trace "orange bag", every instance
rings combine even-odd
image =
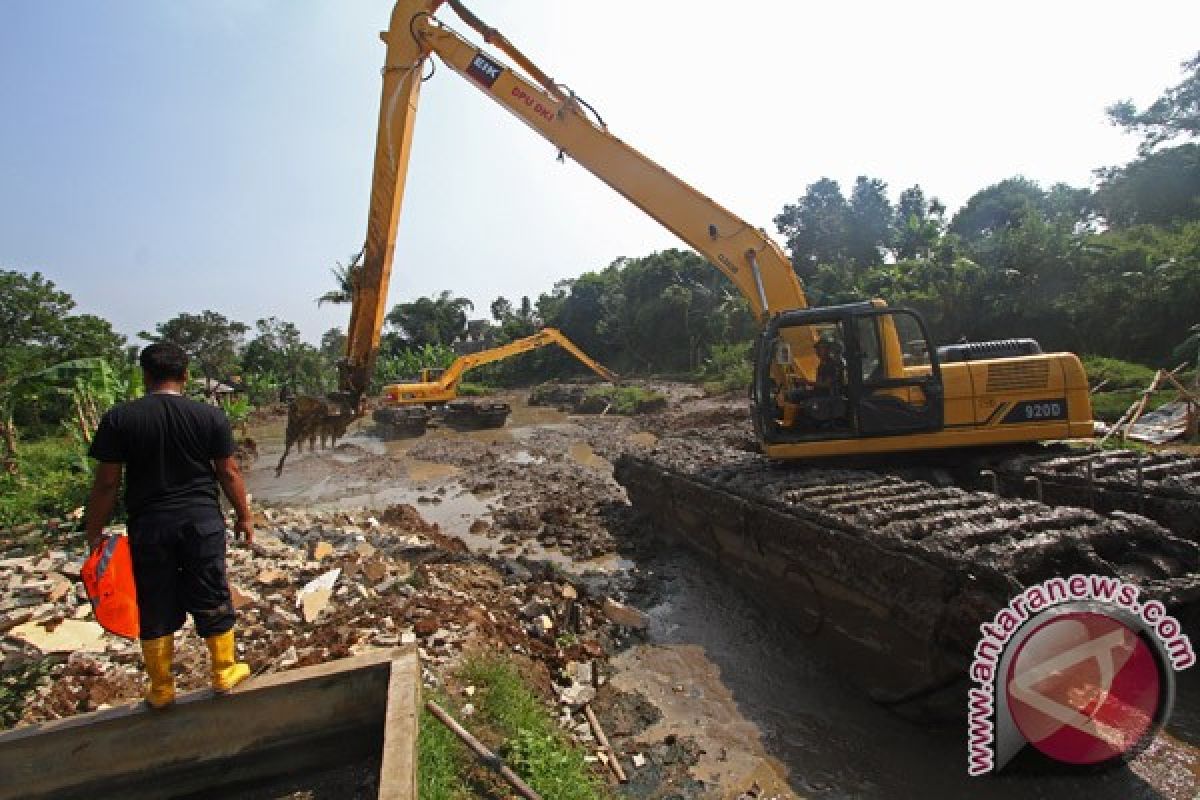
[[[109,632],[125,638],[137,639],[140,631],[138,610],[131,555],[127,536],[119,534],[106,534],[100,545],[90,555],[82,567],[81,576],[86,592],[92,604],[96,621]]]

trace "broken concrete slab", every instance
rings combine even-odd
[[[617,624],[632,628],[641,629],[647,627],[648,620],[645,614],[631,607],[607,597],[603,605],[603,612],[609,620]]]
[[[37,622],[27,622],[13,628],[8,635],[36,648],[45,654],[68,653],[77,651],[94,652],[104,652],[110,640],[101,626],[93,621],[82,619],[66,619],[53,626],[44,626]]]

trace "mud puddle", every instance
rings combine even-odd
[[[773,617],[691,553],[671,553],[638,565],[655,576],[661,594],[649,611],[649,642],[628,649],[614,659],[614,688],[643,693],[664,715],[643,735],[648,741],[672,734],[695,737],[703,752],[691,773],[709,786],[716,780],[722,797],[734,797],[756,782],[765,796],[884,798],[907,797],[942,798],[1193,798],[1199,785],[1197,750],[1168,732],[1161,735],[1129,766],[1094,775],[1071,774],[1038,765],[979,780],[966,775],[966,742],[962,722],[911,722],[870,701],[865,693],[841,679],[838,669],[805,638]]]

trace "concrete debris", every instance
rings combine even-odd
[[[89,620],[67,619],[51,623],[27,622],[17,626],[10,631],[9,635],[35,648],[43,654],[72,653],[77,651],[88,652],[103,652],[108,644],[107,635],[101,626]]]
[[[576,683],[574,683],[559,691],[559,701],[575,710],[581,708],[596,698],[596,691],[592,686]]]
[[[644,613],[610,598],[606,598],[603,605],[603,611],[610,621],[629,628],[644,629],[649,623]]]

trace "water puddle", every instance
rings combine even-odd
[[[546,458],[541,456],[534,455],[527,450],[523,449],[503,456],[502,460],[510,463],[522,465],[529,464],[540,464],[546,462]]]
[[[658,438],[655,434],[648,432],[638,432],[629,435],[626,440],[633,445],[646,448],[652,447],[657,443]]]
[[[577,442],[569,445],[567,454],[575,461],[584,466],[602,471],[611,472],[613,468],[611,463],[594,452],[590,445],[585,442]]]

